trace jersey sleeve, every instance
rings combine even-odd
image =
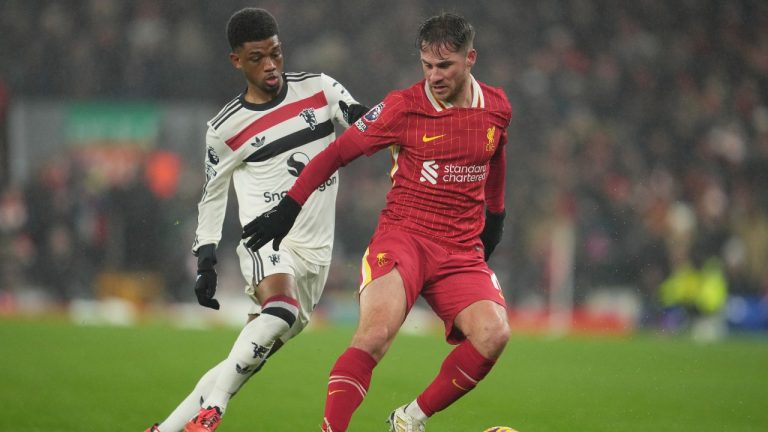
[[[489,175],[484,189],[487,210],[493,213],[501,213],[505,207],[504,201],[505,197],[506,150],[508,138],[507,129],[510,124],[512,116],[512,107],[503,89],[499,88],[494,88],[498,95],[498,103],[494,105],[497,107],[500,123],[501,134],[499,140],[499,144],[489,163]]]
[[[365,154],[369,156],[396,143],[402,143],[407,121],[406,116],[409,104],[400,93],[394,92],[387,95],[384,100],[372,108],[339,137],[339,143],[341,147],[356,146]]]
[[[404,132],[406,103],[401,96],[395,93],[391,93],[380,103],[374,107],[357,121],[338,138],[309,162],[287,194],[301,205],[305,203],[314,190],[324,181],[340,168],[364,154],[369,156],[394,143],[402,141],[401,137]]]
[[[390,94],[380,103],[374,107],[348,129],[327,148],[313,158],[301,173],[288,193],[291,198],[303,205],[314,190],[335,171],[363,154],[370,155],[396,142],[400,142],[403,131],[405,109],[406,105],[402,97],[396,94]]]
[[[329,107],[331,111],[331,117],[335,123],[345,128],[350,126],[344,117],[339,105],[339,101],[344,101],[347,105],[358,104],[358,103],[348,91],[340,83],[329,76],[324,74],[321,74],[323,92],[324,92]]]
[[[496,151],[489,162],[489,175],[485,185],[485,199],[487,209],[492,213],[500,213],[504,210],[505,184],[506,162],[506,154],[507,132],[503,129],[500,137],[499,144]]]
[[[199,247],[206,244],[218,245],[222,234],[222,228],[227,204],[229,187],[234,170],[241,162],[237,153],[230,149],[213,128],[209,127],[206,137],[205,168],[206,181],[203,188],[203,195],[198,204],[198,224],[192,250],[195,254]]]

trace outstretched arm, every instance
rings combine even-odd
[[[275,208],[259,216],[245,226],[242,238],[250,238],[246,243],[247,247],[255,251],[273,239],[273,249],[278,250],[280,242],[287,235],[294,223],[301,208],[313,192],[336,171],[341,167],[364,154],[370,155],[396,142],[402,142],[401,137],[407,124],[405,113],[409,105],[400,93],[393,92],[356,122],[324,150],[314,157],[306,167],[286,195]],[[354,115],[362,113],[360,109]]]
[[[288,195],[301,205],[303,205],[312,193],[336,171],[350,162],[364,154],[362,149],[354,143],[349,134],[345,133],[316,156],[309,162],[288,192]]]

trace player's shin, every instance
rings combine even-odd
[[[229,400],[252,375],[259,370],[262,364],[266,359],[275,341],[291,327],[295,321],[298,313],[298,304],[296,300],[285,296],[274,296],[264,302],[261,314],[243,328],[221,370],[211,393],[203,403],[202,407],[217,406],[224,412]]]
[[[356,348],[348,348],[337,360],[330,373],[324,413],[324,427],[330,426],[332,432],[345,432],[354,412],[362,402],[369,387],[373,369],[376,365],[376,361],[371,355],[364,351]]]
[[[490,371],[496,362],[486,358],[478,352],[469,340],[465,340],[454,349],[445,359],[437,376],[433,381],[416,400],[421,410],[428,417],[447,407],[474,388]]]

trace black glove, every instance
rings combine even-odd
[[[196,280],[194,290],[200,305],[217,310],[220,308],[219,302],[213,298],[215,294],[217,285],[217,274],[213,267],[217,262],[215,251],[215,245],[211,244],[207,244],[199,247],[197,251],[198,261],[197,279]]]
[[[497,245],[498,245],[502,237],[503,231],[503,224],[506,212],[504,210],[500,213],[492,213],[486,209],[485,225],[481,234],[480,233],[480,238],[484,246],[484,259],[487,261]]]
[[[339,106],[341,110],[345,120],[349,126],[357,121],[361,117],[371,109],[363,105],[355,104],[349,105],[343,101],[339,101]]]
[[[292,227],[302,207],[293,199],[287,194],[275,207],[262,214],[247,224],[244,228],[242,236],[243,239],[250,237],[245,246],[255,252],[273,239],[273,249],[277,251],[282,240],[288,233]]]

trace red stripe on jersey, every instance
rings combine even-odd
[[[312,96],[283,106],[270,113],[260,117],[231,138],[226,140],[226,144],[234,151],[240,147],[251,138],[255,135],[269,128],[299,115],[300,112],[308,108],[314,108],[318,109],[327,105],[327,101],[323,92],[321,91]]]

